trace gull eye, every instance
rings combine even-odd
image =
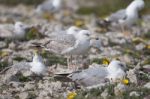
[[[91,36],[87,33],[84,35],[89,36]]]
[[[23,27],[23,25],[21,24],[18,26]]]
[[[95,38],[95,40],[99,40],[99,38]]]
[[[78,29],[74,29],[75,32],[78,32]]]

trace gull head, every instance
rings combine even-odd
[[[56,8],[61,8],[62,0],[53,0],[52,3],[52,5]]]
[[[126,73],[125,74],[126,65],[123,63],[117,60],[113,60],[108,66],[107,68],[108,74],[107,78],[111,81],[109,82],[114,82],[119,81],[125,77]]]
[[[143,9],[145,5],[144,0],[134,0],[136,1],[136,5],[138,10],[142,10]]]
[[[38,5],[36,9],[35,8],[35,13],[40,14],[42,14],[43,10],[42,9],[42,5]]]
[[[90,38],[91,32],[88,30],[82,30],[78,33],[78,37],[81,37]]]
[[[29,27],[23,23],[18,21],[19,22],[16,22],[14,26],[15,30],[18,34],[25,34],[26,30],[30,28]]]
[[[21,22],[19,22],[19,21],[15,23],[15,29],[19,29],[24,30],[28,27],[27,26]]]
[[[26,26],[28,25],[26,25],[21,22],[16,22],[14,26],[14,31],[16,35],[15,34],[15,38],[19,38],[18,39],[20,38],[21,39],[25,37],[26,31],[30,28]]]
[[[42,58],[39,54],[38,56],[38,50],[34,50],[34,53],[33,62],[41,62],[42,64],[43,60]]]
[[[125,68],[127,68],[125,64],[117,60],[113,60],[108,66],[108,69],[112,70],[110,71],[115,71],[119,69],[123,70],[123,71],[127,69]]]
[[[71,27],[67,29],[67,34],[71,34],[75,35],[81,30],[79,28],[75,26],[71,26]]]
[[[134,10],[138,11],[143,9],[145,5],[144,1],[142,0],[135,0],[126,8],[129,10],[133,9]]]
[[[43,63],[42,58],[39,54],[38,56],[37,50],[35,50],[34,53],[33,61],[30,63],[31,68],[30,69],[32,72],[38,75],[44,75],[47,71],[46,67]]]

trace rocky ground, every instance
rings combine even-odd
[[[32,6],[18,5],[14,7],[9,7],[2,5],[0,7],[0,24],[13,23],[16,21],[21,21],[33,27],[28,32],[25,40],[21,41],[14,41],[6,39],[0,39],[0,99],[65,99],[69,91],[70,92],[76,92],[76,96],[75,99],[102,99],[100,98],[109,99],[115,98],[122,99],[131,99],[129,98],[138,99],[150,99],[150,35],[150,14],[145,14],[142,18],[138,25],[131,27],[130,30],[122,32],[119,29],[107,27],[107,25],[100,25],[102,18],[94,14],[83,15],[70,11],[63,10],[60,12],[53,15],[48,13],[39,16],[35,13],[35,7]],[[67,68],[67,62],[66,57],[61,55],[57,53],[46,51],[41,48],[35,48],[40,50],[40,54],[43,58],[46,65],[51,73],[41,78],[36,76],[31,76],[31,72],[24,69],[18,69],[27,65],[23,62],[31,62],[32,60],[34,47],[31,45],[34,43],[38,43],[45,44],[47,41],[47,37],[44,36],[50,33],[66,29],[73,25],[74,25],[84,29],[88,29],[93,32],[95,36],[101,40],[101,51],[97,52],[95,49],[91,49],[89,53],[87,58],[83,60],[81,64],[87,67],[92,64],[106,64],[105,61],[107,60],[118,59],[123,62],[126,63],[128,68],[126,72],[127,76],[128,83],[124,84],[120,83],[113,83],[106,85],[102,87],[88,88],[83,87],[77,88],[76,84],[70,80],[58,77],[53,73],[59,73],[62,69]],[[16,67],[14,68],[8,68],[10,67]]]

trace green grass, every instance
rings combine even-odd
[[[113,12],[117,11],[117,10],[126,8],[128,4],[131,4],[129,3],[133,0],[114,0],[116,1],[112,0],[99,0],[99,3],[97,0],[97,5],[95,6],[89,7],[85,6],[84,8],[84,6],[80,8],[77,12],[77,13],[82,14],[95,14],[101,16],[105,16],[111,14]],[[145,0],[145,5],[146,5],[144,9],[141,13],[144,14],[150,13],[150,9],[149,11],[150,6],[150,2],[149,0]]]
[[[42,57],[48,59],[49,65],[59,64],[63,65],[67,65],[67,59],[63,57],[59,56],[57,56],[53,53],[49,53],[45,51],[46,52],[41,53]]]

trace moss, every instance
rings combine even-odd
[[[27,99],[35,99],[37,97],[35,93],[31,91],[31,93],[30,91]]]
[[[2,62],[0,62],[0,71],[6,67],[8,66],[8,62],[6,61]]]
[[[144,33],[144,37],[143,35],[144,39],[150,39],[150,32]]]
[[[26,82],[31,80],[29,78],[24,76],[20,74],[18,74],[18,78],[20,82]]]
[[[4,92],[2,91],[5,90],[9,89],[9,86],[5,84],[4,84],[0,86],[0,93]]]
[[[28,40],[37,39],[41,39],[39,38],[43,37],[39,31],[35,28],[31,28],[31,30],[30,28],[26,35],[26,39]]]
[[[42,0],[0,0],[1,5],[2,4],[11,5],[23,4],[30,5],[32,4],[33,5],[41,4],[40,3],[44,1]]]
[[[23,60],[27,60],[25,58],[21,57],[18,56],[18,57],[13,58],[13,60],[15,60],[19,62]]]
[[[41,57],[48,59],[49,65],[59,64],[63,65],[67,65],[67,59],[61,56],[57,56],[53,53],[44,52],[40,54],[43,56]]]

